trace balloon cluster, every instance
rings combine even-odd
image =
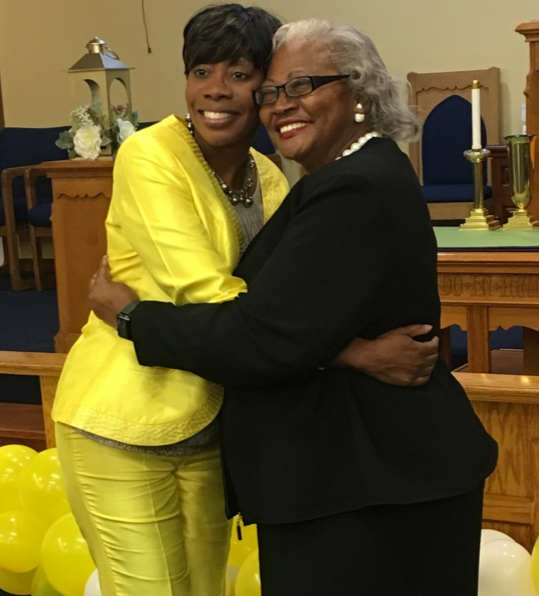
[[[522,596],[537,596],[539,592],[539,539],[536,544],[531,555],[526,549],[507,535],[496,530],[484,529],[481,535],[481,541],[478,596],[505,596],[509,595]]]
[[[258,554],[257,527],[253,525],[242,527],[242,540],[239,540],[236,529],[240,521],[235,517],[233,526],[227,572],[227,587],[226,596],[261,596],[261,585]]]
[[[98,574],[85,541],[71,512],[68,502],[56,449],[48,449],[39,453],[28,447],[20,445],[0,446],[0,588],[9,594],[39,596],[101,596]],[[243,528],[241,541],[236,534],[237,518],[234,522],[227,572],[227,596],[261,596],[261,589],[256,526],[248,526]]]
[[[98,574],[89,552],[88,547],[69,508],[56,449],[48,449],[39,453],[28,447],[20,445],[0,446],[0,589],[15,595],[48,596],[101,596]],[[505,534],[494,530],[482,530],[478,596],[539,596],[539,539],[530,555],[526,549]],[[241,541],[235,532],[239,522],[236,517],[234,521],[227,572],[227,596],[261,596],[261,587],[256,526],[243,527]]]
[[[95,568],[85,541],[70,510],[66,495],[56,449],[48,449],[39,453],[28,447],[20,445],[0,446],[0,589],[15,595],[50,596],[100,596],[100,590],[92,592],[90,578]]]

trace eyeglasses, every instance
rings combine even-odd
[[[253,92],[255,103],[260,106],[275,103],[278,99],[280,89],[283,89],[288,97],[299,97],[310,94],[316,89],[331,82],[349,78],[349,74],[341,75],[311,76],[304,76],[292,79],[283,85],[269,86],[265,86],[258,89]]]

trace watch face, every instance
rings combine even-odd
[[[121,311],[117,316],[117,330],[119,336],[125,339],[131,339],[130,326],[130,317]]]
[[[136,307],[139,304],[140,300],[135,300],[126,305],[123,309],[117,316],[117,330],[119,336],[125,339],[132,340],[131,329],[131,313]]]

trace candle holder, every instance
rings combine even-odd
[[[488,214],[488,210],[484,208],[483,162],[490,154],[489,150],[483,148],[481,149],[471,149],[464,152],[464,157],[473,164],[474,193],[474,206],[469,216],[460,227],[461,230],[493,230],[501,227],[500,221],[495,220],[493,216]]]
[[[538,229],[535,227],[538,223],[532,223],[527,213],[526,209],[530,201],[531,157],[530,144],[534,135],[521,134],[519,135],[510,135],[505,137],[508,152],[509,178],[511,190],[511,199],[517,208],[513,213],[504,228],[506,230]]]

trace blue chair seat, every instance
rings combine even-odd
[[[427,203],[458,202],[473,202],[474,198],[474,189],[473,184],[427,184],[422,186],[423,195]],[[484,185],[484,197],[489,199],[492,195],[492,186]]]
[[[28,221],[31,225],[39,227],[51,227],[52,224],[50,219],[51,215],[52,207],[51,203],[44,203],[42,204],[38,204],[36,205],[28,211]]]
[[[26,223],[28,220],[26,201],[25,197],[13,198],[15,218],[17,223]],[[0,226],[5,225],[5,214],[3,204],[0,200]]]

